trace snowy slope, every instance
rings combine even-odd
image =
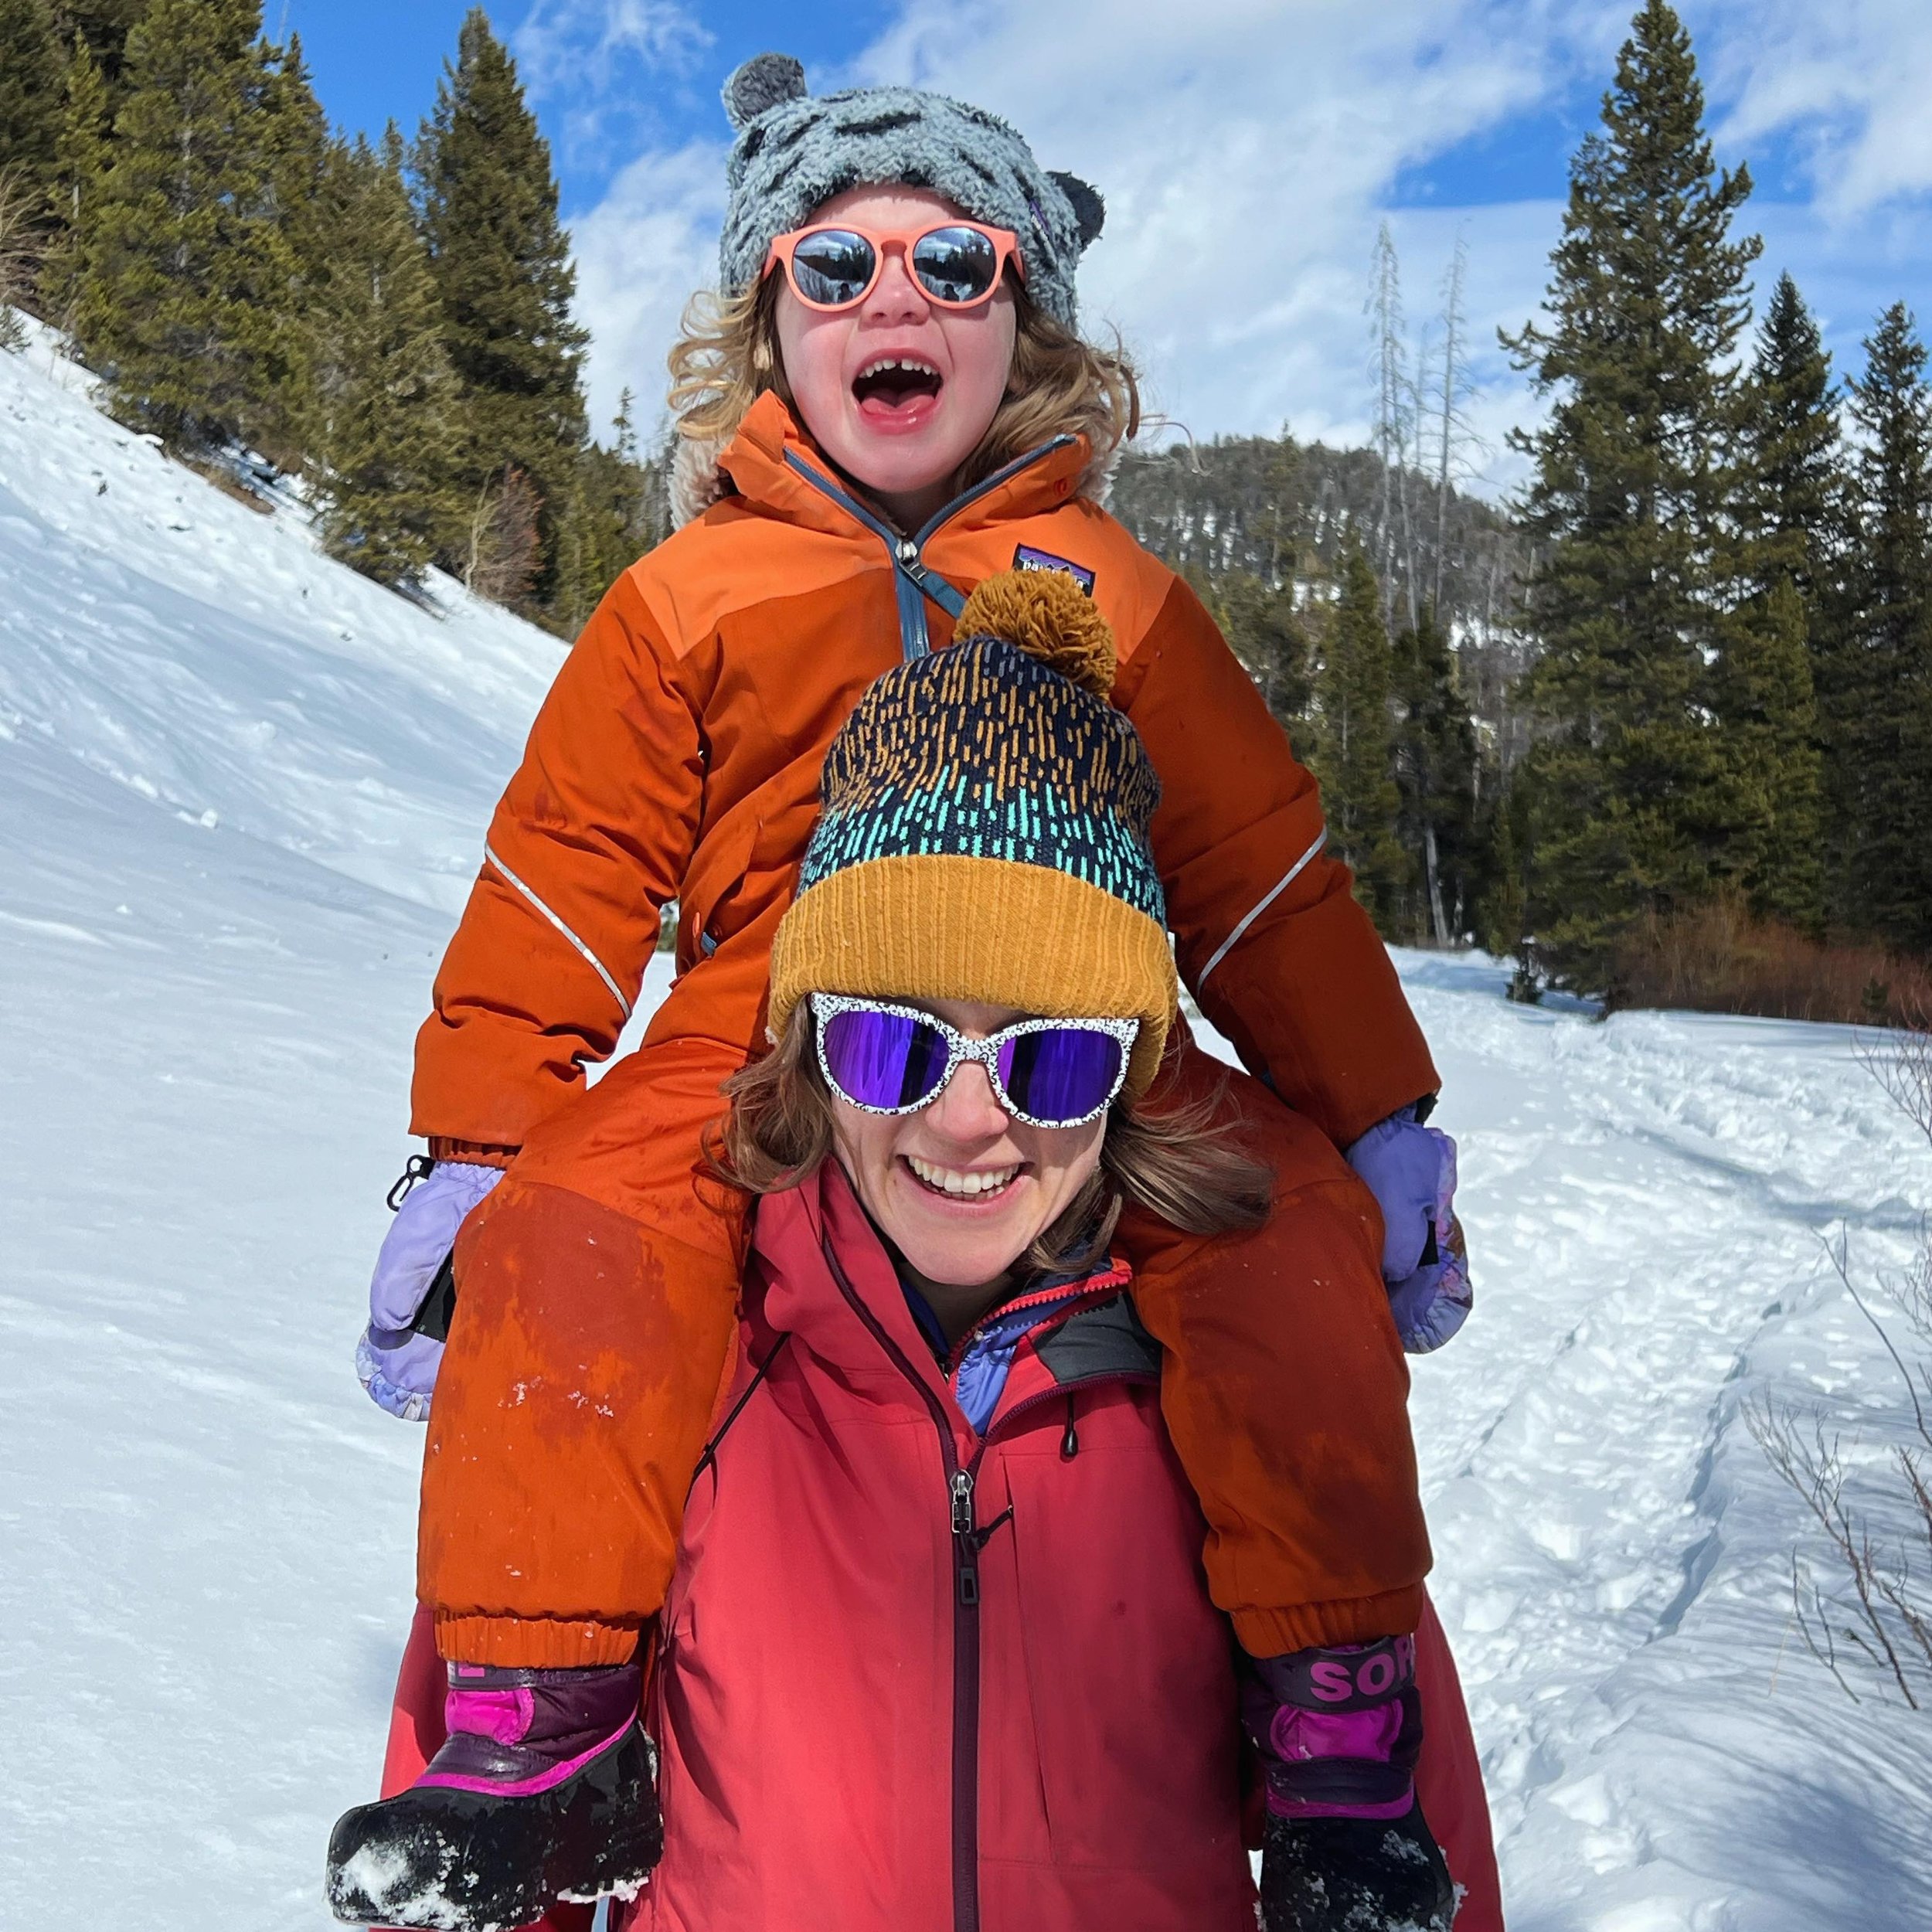
[[[417,1434],[368,1406],[347,1366],[385,1187],[401,1162],[408,1045],[493,799],[559,653],[555,642],[439,583],[426,611],[318,559],[295,516],[259,517],[96,415],[70,368],[0,354],[0,1927],[321,1928],[320,1855],[329,1821],[369,1790],[409,1599]],[[1464,1665],[1502,1833],[1513,1926],[1534,1932],[1911,1932],[1932,1924],[1932,1725],[1873,1700],[1849,1704],[1789,1631],[1786,1566],[1799,1518],[1743,1428],[1740,1403],[1762,1390],[1828,1404],[1879,1440],[1894,1395],[1878,1346],[1820,1259],[1819,1232],[1845,1222],[1866,1272],[1902,1260],[1932,1169],[1835,1029],[1667,1015],[1587,1016],[1509,1007],[1492,964],[1408,955],[1400,963],[1443,1065],[1481,1299],[1465,1337],[1417,1368],[1415,1407],[1438,1552],[1437,1595]]]

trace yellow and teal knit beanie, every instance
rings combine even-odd
[[[830,746],[821,781],[821,811],[804,859],[798,894],[779,927],[772,951],[770,1025],[781,1038],[798,1004],[811,992],[981,1002],[1048,1017],[1134,1017],[1141,1022],[1124,1091],[1136,1097],[1151,1082],[1176,1007],[1176,980],[1149,832],[1160,787],[1138,733],[1110,701],[1116,652],[1107,623],[1075,581],[1061,572],[1010,572],[981,584],[960,615],[953,646],[896,666],[871,685]]]

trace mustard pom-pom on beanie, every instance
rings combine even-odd
[[[769,1023],[781,1036],[805,994],[816,991],[913,999],[959,998],[1049,1017],[1134,1017],[1141,1022],[1124,1091],[1138,1096],[1152,1080],[1175,1009],[1177,985],[1149,833],[1160,787],[1138,733],[1110,702],[1116,649],[1106,621],[1074,580],[1056,571],[1007,573],[978,586],[961,612],[952,646],[896,666],[870,686],[828,750],[821,785],[821,812],[804,860],[798,894],[774,937]]]
[[[955,636],[963,640],[988,636],[1009,640],[1097,698],[1109,699],[1117,672],[1117,652],[1111,628],[1087,592],[1065,571],[1013,570],[985,580],[969,597],[957,623]]]

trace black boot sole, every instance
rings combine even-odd
[[[588,1901],[611,1893],[634,1896],[662,1853],[662,1825],[654,1790],[655,1750],[640,1725],[634,1724],[611,1746],[553,1790],[527,1797],[499,1797],[444,1787],[419,1787],[345,1814],[331,1835],[327,1875],[328,1899],[336,1918],[347,1923],[401,1928],[406,1932],[510,1932],[537,1919],[558,1900]]]

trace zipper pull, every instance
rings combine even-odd
[[[962,1539],[971,1537],[974,1530],[974,1478],[970,1470],[959,1469],[953,1475],[951,1480],[952,1533]]]
[[[1070,1459],[1077,1454],[1079,1445],[1075,1420],[1075,1399],[1070,1391],[1067,1397],[1067,1419],[1060,1450],[1062,1458]]]

